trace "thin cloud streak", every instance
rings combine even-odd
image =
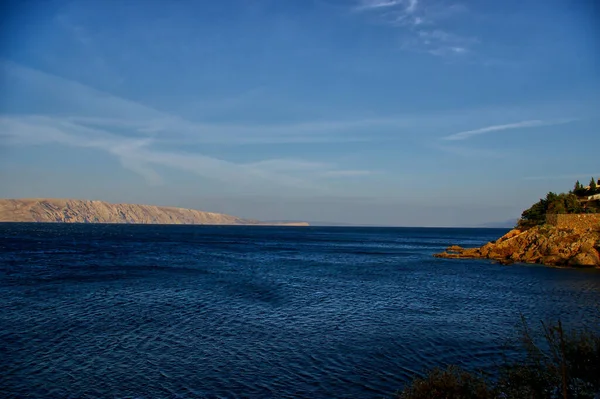
[[[407,13],[410,14],[415,12],[419,4],[419,0],[362,0],[359,5],[354,8],[359,11],[392,8],[399,6]]]
[[[123,119],[79,117],[69,117],[70,121],[83,125],[100,126],[107,128],[128,128],[142,134],[146,134],[166,142],[175,141],[185,142],[234,144],[277,143],[346,142],[369,141],[368,137],[360,137],[353,135],[354,131],[364,128],[380,127],[395,128],[410,126],[411,121],[404,119],[374,119],[304,122],[285,124],[256,124],[252,125],[216,124],[191,122],[176,116],[170,116],[165,118],[147,119]]]
[[[359,5],[354,8],[357,10],[363,10],[376,9],[392,7],[399,5],[403,5],[407,2],[404,0],[362,0]]]
[[[61,118],[38,116],[1,116],[0,121],[3,145],[23,146],[55,144],[71,147],[88,148],[104,151],[116,157],[122,166],[140,175],[151,185],[157,185],[163,182],[162,177],[153,167],[165,167],[190,172],[210,179],[249,188],[274,186],[303,189],[326,192],[326,188],[316,183],[320,176],[332,172],[336,172],[343,176],[346,171],[335,164],[294,159],[269,159],[252,163],[236,163],[196,153],[186,153],[178,151],[165,151],[154,148],[155,141],[151,138],[128,138],[115,135],[103,130],[80,126]]]
[[[65,116],[64,120],[81,126],[111,131],[127,130],[128,134],[154,138],[157,142],[189,144],[194,143],[228,144],[309,143],[347,142],[368,141],[369,137],[358,137],[354,134],[358,129],[377,127],[393,128],[410,127],[412,121],[401,118],[376,118],[306,122],[299,122],[284,124],[249,124],[243,125],[194,122],[153,108],[143,104],[92,88],[83,84],[11,62],[0,62],[0,73],[9,81],[8,93],[24,93],[23,88],[35,88],[31,95],[52,94],[55,103],[61,105],[60,114]]]
[[[539,120],[530,120],[514,123],[488,126],[483,128],[465,131],[452,134],[441,139],[443,140],[454,141],[465,140],[475,136],[492,132],[517,129],[559,125],[569,123],[575,121],[575,119],[564,119],[560,120],[547,121]]]

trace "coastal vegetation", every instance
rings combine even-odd
[[[550,325],[542,323],[540,333],[534,334],[523,317],[519,337],[521,360],[515,361],[505,361],[492,375],[481,372],[469,372],[457,366],[450,366],[444,369],[435,369],[429,372],[423,377],[416,377],[401,391],[397,394],[397,399],[573,399],[594,399],[600,397],[600,336],[597,332],[588,329],[566,330],[560,321]]]
[[[596,184],[596,180],[592,178],[588,186],[583,186],[578,180],[575,184],[574,189],[566,193],[557,194],[553,192],[549,192],[546,197],[541,199],[523,212],[517,224],[517,228],[521,229],[525,229],[546,223],[546,218],[548,214],[568,214],[591,213],[600,213],[599,201],[588,198],[600,193],[600,182]]]

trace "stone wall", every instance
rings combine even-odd
[[[547,214],[546,217],[547,223],[559,228],[568,229],[576,229],[583,230],[596,227],[600,227],[600,214]]]

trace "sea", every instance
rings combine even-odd
[[[454,364],[473,370],[492,372],[503,359],[521,356],[514,346],[522,316],[532,325],[560,319],[567,327],[600,327],[600,273],[593,270],[560,269],[533,265],[502,265],[484,260],[451,260],[432,257],[449,245],[479,246],[504,234],[508,230],[488,229],[129,225],[0,223],[0,397],[11,398],[389,398],[413,377],[431,368]]]

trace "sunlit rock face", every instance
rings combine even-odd
[[[582,229],[563,229],[548,225],[542,225],[523,231],[516,229],[511,231],[496,241],[487,244],[479,248],[464,248],[457,246],[451,246],[444,252],[433,256],[442,258],[475,259],[491,259],[503,263],[536,263],[554,266],[593,267],[600,268],[600,229],[596,228]]]

